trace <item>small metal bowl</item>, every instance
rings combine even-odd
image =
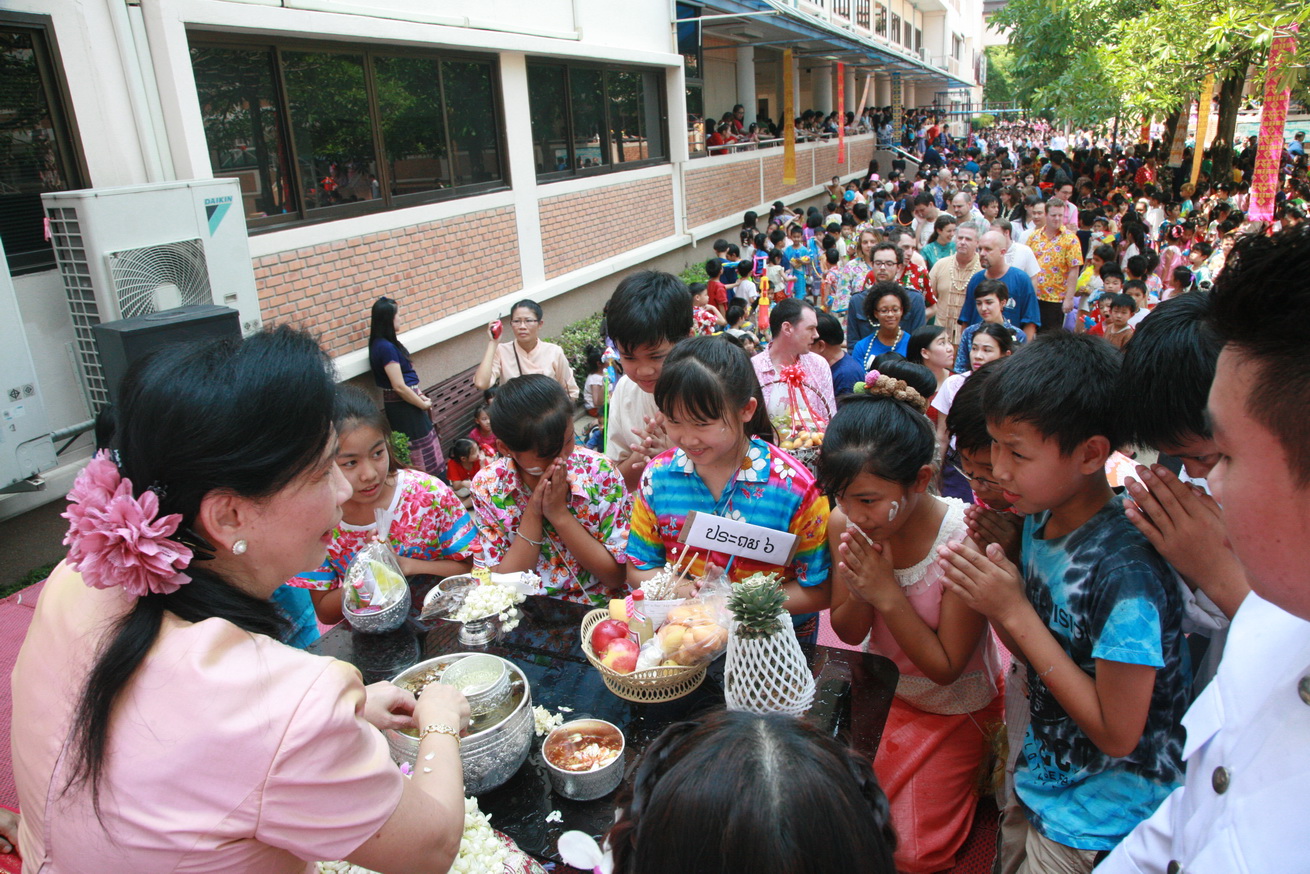
[[[365,633],[383,633],[395,630],[403,625],[408,615],[410,600],[407,594],[392,604],[377,611],[362,613],[352,611],[343,599],[343,614],[353,630]]]
[[[453,618],[462,606],[467,594],[480,583],[469,573],[443,579],[427,596],[420,615],[421,619],[437,618],[459,624],[458,639],[461,644],[467,646],[483,646],[497,640],[501,633],[502,623],[497,612],[462,622]]]
[[[442,673],[439,682],[456,687],[466,696],[472,717],[484,716],[504,706],[509,701],[510,679],[505,660],[492,655],[471,655],[454,663]]]
[[[614,791],[624,779],[626,742],[622,731],[611,723],[597,719],[579,719],[565,723],[551,731],[542,744],[542,756],[553,789],[567,799],[582,801],[600,798]],[[619,754],[611,762],[589,771],[572,771],[557,766],[551,760],[552,756],[576,743],[579,736],[584,740],[599,739],[618,742]]]

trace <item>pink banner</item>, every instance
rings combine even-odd
[[[1272,221],[1278,188],[1280,165],[1290,90],[1279,87],[1280,70],[1284,55],[1294,51],[1296,35],[1277,37],[1271,44],[1255,165],[1251,189],[1251,202],[1247,217],[1255,221]]]
[[[845,132],[846,126],[846,100],[845,77],[845,65],[839,61],[836,65],[837,89],[837,100],[839,117],[838,124],[838,147],[837,160],[838,164],[846,164]]]

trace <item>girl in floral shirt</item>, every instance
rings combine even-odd
[[[547,375],[530,375],[513,378],[501,386],[489,411],[500,457],[477,473],[471,486],[475,514],[485,542],[487,563],[499,572],[536,571],[548,595],[603,607],[616,592],[623,591],[625,551],[631,502],[622,477],[607,458],[575,444],[573,432],[573,405],[561,386]]]
[[[690,512],[709,513],[799,535],[793,559],[785,565],[773,565],[720,553],[697,554],[690,567],[693,578],[703,573],[707,562],[729,567],[728,576],[736,582],[757,571],[779,572],[784,577],[787,605],[802,636],[817,632],[817,612],[828,607],[829,550],[827,543],[828,501],[818,490],[808,469],[765,439],[772,434],[758,381],[747,353],[726,339],[694,338],[679,343],[667,358],[655,389],[655,400],[666,421],[667,434],[676,447],[648,462],[635,497],[627,549],[629,584],[637,585],[661,569],[669,561]]]
[[[478,533],[461,502],[447,484],[420,471],[399,468],[391,454],[386,420],[368,396],[353,387],[341,386],[338,393],[334,417],[339,443],[336,461],[353,489],[350,498],[342,505],[343,521],[332,533],[326,560],[316,571],[293,578],[288,584],[311,590],[319,620],[330,625],[342,619],[342,600],[339,591],[348,567],[358,552],[378,535],[375,510],[387,509],[393,517],[386,542],[397,555],[400,569],[407,577],[422,574],[444,577],[468,572],[481,546]]]

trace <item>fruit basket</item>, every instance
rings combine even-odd
[[[602,663],[595,653],[590,643],[592,631],[598,623],[610,618],[610,612],[604,608],[593,610],[584,616],[581,627],[581,644],[583,652],[587,659],[600,673],[607,688],[620,698],[639,703],[658,703],[677,699],[696,689],[704,680],[707,668],[705,664],[694,666],[661,666],[639,670],[626,674],[615,671]]]

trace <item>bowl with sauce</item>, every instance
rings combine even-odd
[[[596,799],[613,792],[624,779],[625,739],[621,730],[611,723],[597,719],[579,719],[565,723],[551,731],[543,743],[542,754],[553,789],[565,798],[582,801]]]

